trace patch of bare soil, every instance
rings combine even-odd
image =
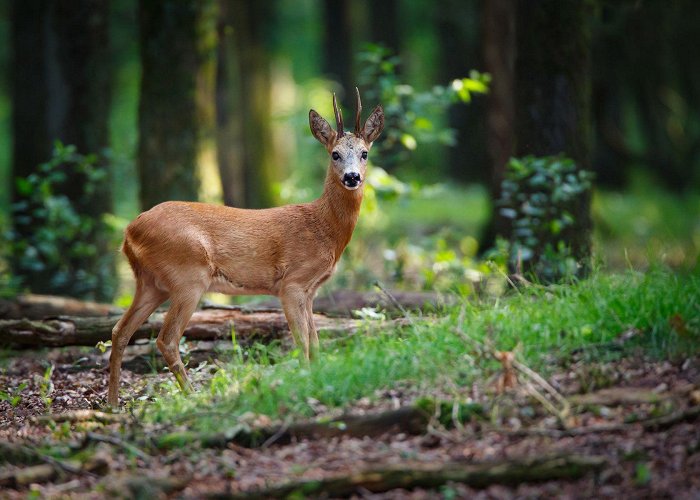
[[[343,437],[293,439],[287,445],[271,441],[254,449],[231,442],[222,447],[208,448],[197,442],[182,448],[158,449],[151,438],[165,428],[145,428],[128,414],[116,422],[87,411],[85,421],[72,411],[98,409],[105,399],[107,380],[106,357],[81,348],[65,348],[41,352],[27,351],[7,361],[0,375],[0,388],[6,396],[0,403],[0,497],[25,498],[29,490],[43,497],[99,498],[116,495],[150,498],[183,498],[287,495],[296,490],[312,496],[350,496],[372,498],[433,498],[438,496],[462,498],[562,497],[581,498],[697,498],[700,494],[700,392],[700,358],[690,358],[674,362],[649,360],[637,355],[613,362],[573,361],[549,378],[549,382],[571,402],[571,411],[564,423],[518,386],[497,395],[492,383],[466,388],[462,392],[484,408],[485,416],[458,422],[432,414],[423,431],[416,434],[394,430],[377,437]],[[134,397],[149,393],[149,385],[170,375],[160,370],[148,353],[124,364],[122,394]],[[410,387],[395,387],[358,402],[348,413],[373,414],[414,404],[417,396]],[[599,465],[580,470],[547,469],[551,475],[530,475],[544,457],[578,457],[601,460]],[[316,402],[318,417],[338,415]],[[491,483],[483,479],[482,467],[497,478]],[[479,469],[466,480],[457,473]],[[532,465],[513,471],[512,463]],[[446,400],[450,394],[434,394],[435,399]],[[71,417],[68,422],[59,422],[60,413]],[[37,418],[49,413],[57,417],[49,420]],[[144,348],[130,347],[133,354]],[[279,487],[294,483],[287,491]]]

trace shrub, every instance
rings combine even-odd
[[[578,168],[573,160],[561,156],[541,157],[528,156],[520,159],[512,158],[507,166],[505,178],[501,186],[501,196],[498,202],[499,212],[509,223],[510,265],[514,270],[531,273],[543,282],[553,282],[578,275],[588,267],[572,248],[572,241],[577,238],[581,239],[580,231],[588,231],[576,219],[577,214],[581,218],[580,208],[588,205],[587,200],[590,195],[592,174]]]
[[[110,300],[115,287],[113,252],[106,251],[112,244],[114,232],[106,220],[107,213],[94,215],[90,207],[97,203],[102,205],[107,173],[106,169],[98,165],[98,156],[78,154],[75,147],[57,142],[51,159],[38,167],[36,172],[16,180],[16,188],[20,199],[11,206],[13,226],[7,237],[14,281],[21,287],[26,287],[35,292],[59,294],[89,299]]]

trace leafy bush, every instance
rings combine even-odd
[[[115,287],[113,263],[113,253],[105,250],[112,246],[114,233],[107,221],[107,214],[92,216],[90,208],[104,193],[107,171],[98,164],[98,156],[78,154],[75,147],[57,142],[51,159],[38,167],[36,172],[24,178],[17,178],[16,187],[21,199],[12,205],[13,228],[7,236],[14,278],[19,286],[27,287],[36,292],[52,293],[83,298],[107,300],[111,298]]]
[[[501,196],[498,202],[500,215],[510,222],[510,264],[513,269],[530,272],[546,283],[577,275],[582,267],[571,250],[572,232],[578,230],[575,215],[582,198],[590,196],[592,173],[577,168],[573,160],[561,156],[541,157],[528,156],[520,159],[511,159],[507,167],[505,178],[501,186]]]

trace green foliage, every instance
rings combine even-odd
[[[83,155],[77,152],[75,147],[57,142],[51,159],[37,168],[37,172],[16,180],[16,188],[21,199],[12,205],[13,230],[8,232],[7,238],[14,276],[20,286],[32,286],[39,283],[43,292],[87,298],[110,297],[115,286],[111,264],[114,256],[103,251],[104,242],[114,240],[114,231],[106,214],[98,219],[81,212],[81,207],[88,206],[99,194],[99,185],[105,183],[106,169],[98,166],[98,157],[94,155]],[[71,199],[64,193],[77,182],[81,183],[79,197]]]
[[[577,168],[573,160],[561,156],[541,157],[528,156],[520,159],[513,158],[508,164],[504,181],[501,186],[501,196],[498,202],[500,215],[511,222],[510,263],[514,269],[533,273],[539,279],[545,282],[555,282],[578,274],[580,263],[576,261],[568,245],[569,230],[574,227],[576,208],[582,197],[590,195],[592,174]]]
[[[389,170],[406,161],[410,153],[422,144],[436,143],[446,145],[455,145],[455,131],[439,123],[435,117],[442,116],[450,106],[459,102],[470,103],[473,94],[482,94],[487,93],[490,75],[472,71],[468,78],[456,79],[446,86],[436,85],[429,91],[418,91],[410,85],[401,82],[396,72],[401,62],[399,57],[392,54],[390,50],[380,45],[369,44],[357,55],[360,69],[358,79],[361,85],[368,89],[364,98],[366,102],[382,102],[386,122],[392,125],[385,128],[382,139],[375,146],[382,165]]]
[[[687,356],[698,352],[700,336],[700,278],[696,276],[677,276],[661,268],[644,274],[632,272],[610,276],[600,275],[566,286],[531,286],[507,297],[494,300],[468,301],[430,320],[414,319],[410,326],[389,329],[369,320],[361,334],[339,339],[328,339],[328,333],[320,332],[323,343],[320,360],[310,370],[299,366],[296,351],[280,353],[279,346],[273,346],[274,357],[260,355],[266,347],[243,348],[245,356],[234,353],[232,361],[208,377],[203,370],[192,374],[206,388],[191,395],[182,395],[170,379],[163,388],[167,393],[143,407],[147,420],[186,423],[193,429],[204,430],[232,428],[260,413],[275,418],[314,414],[320,404],[329,409],[342,407],[361,398],[375,398],[388,389],[404,388],[418,400],[423,396],[464,402],[474,380],[484,380],[499,369],[499,365],[454,331],[460,326],[466,335],[480,342],[489,341],[499,350],[512,350],[519,344],[518,356],[531,367],[546,374],[556,360],[566,359],[573,350],[588,349],[600,357],[599,349],[632,327],[641,332],[637,340],[629,343],[629,349],[642,349],[651,356]],[[675,331],[668,319],[677,315],[684,319],[684,333]]]

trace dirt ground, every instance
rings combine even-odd
[[[76,422],[70,424],[40,423],[31,417],[101,407],[106,396],[107,380],[106,356],[84,348],[64,348],[41,351],[22,351],[6,361],[0,373],[0,389],[20,399],[0,401],[0,443],[33,447],[55,442],[58,447],[90,450],[85,462],[72,471],[60,470],[34,481],[16,476],[26,465],[0,459],[0,498],[25,498],[30,490],[41,497],[99,498],[116,495],[144,498],[196,498],[212,495],[248,494],[292,481],[317,480],[390,467],[415,468],[445,464],[471,464],[554,455],[604,457],[604,468],[575,480],[548,480],[511,485],[495,484],[476,489],[457,483],[447,483],[432,489],[394,489],[375,493],[360,487],[347,494],[359,498],[700,498],[700,419],[691,410],[700,404],[700,358],[690,358],[673,361],[655,361],[632,355],[614,362],[600,363],[588,359],[572,360],[548,379],[558,391],[576,401],[568,423],[572,432],[558,430],[557,419],[518,387],[497,395],[492,380],[463,390],[488,410],[488,418],[475,420],[448,429],[437,423],[418,435],[390,432],[378,438],[305,439],[288,444],[246,449],[233,443],[222,449],[190,448],[159,452],[148,449],[132,450],[124,445],[137,426],[139,436],[162,432],[168,424],[144,426],[137,422],[118,423]],[[146,394],[150,383],[171,376],[164,372],[154,373],[144,347],[135,346],[123,372],[122,396]],[[364,414],[410,405],[417,396],[410,387],[398,386],[359,401],[345,412]],[[338,414],[318,404],[315,408],[318,417]],[[679,417],[652,426],[643,424],[670,415]],[[95,441],[94,435],[116,437],[110,441]],[[615,427],[607,431],[591,428],[604,425]]]

